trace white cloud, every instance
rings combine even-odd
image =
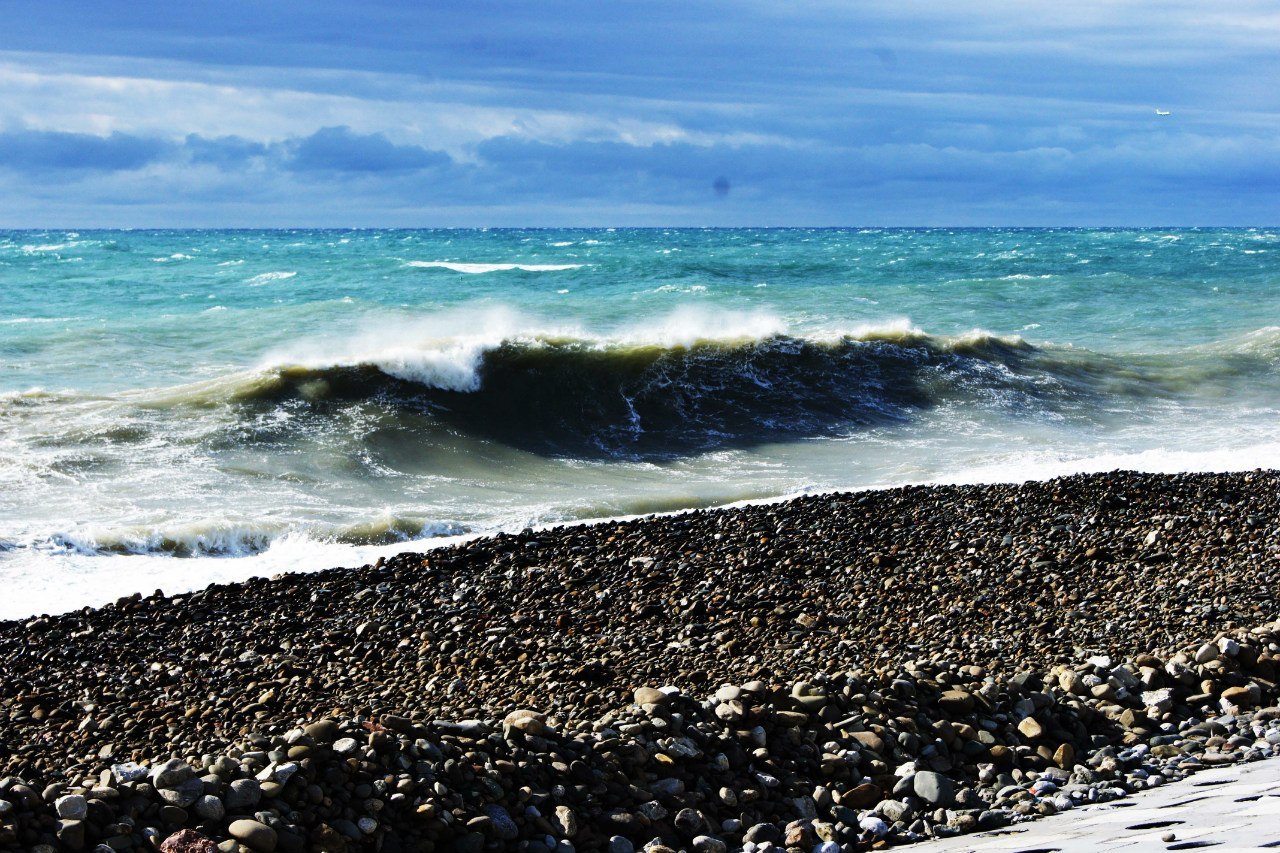
[[[381,95],[374,97],[264,85],[259,81],[277,76],[268,69],[242,69],[236,82],[214,82],[198,79],[201,70],[164,62],[161,71],[170,76],[186,70],[188,78],[173,76],[163,79],[140,73],[103,75],[64,68],[78,63],[67,59],[47,71],[32,66],[37,57],[0,54],[0,87],[6,94],[0,105],[0,127],[107,135],[114,132],[174,139],[195,133],[206,137],[236,136],[271,143],[308,135],[324,127],[343,126],[362,134],[382,133],[396,143],[418,145],[447,152],[456,159],[467,161],[472,145],[493,137],[517,137],[558,144],[580,141],[616,141],[639,147],[680,141],[696,145],[760,143],[767,140],[763,135],[739,131],[724,134],[688,130],[679,123],[595,108],[579,111],[477,105],[476,101],[493,100],[500,94],[489,89],[482,99],[473,87],[436,85],[394,75],[353,74],[347,77],[360,77]]]

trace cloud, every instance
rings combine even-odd
[[[183,147],[191,163],[201,165],[207,164],[226,169],[243,167],[250,159],[265,157],[269,151],[267,144],[246,139],[235,135],[215,138],[207,138],[197,134],[188,134],[183,142]]]
[[[109,171],[138,169],[170,153],[172,146],[163,140],[139,137],[116,132],[104,137],[90,134],[19,129],[0,134],[0,168],[37,171],[59,170],[88,171],[104,170]]]
[[[306,138],[288,143],[286,147],[290,153],[284,164],[289,168],[298,171],[355,172],[403,172],[446,166],[452,161],[446,153],[412,145],[396,145],[379,133],[363,135],[352,132],[348,126],[322,128]]]

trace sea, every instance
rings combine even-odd
[[[134,592],[175,594],[248,577],[362,564],[388,554],[497,531],[902,484],[1016,481],[1119,468],[1174,472],[1280,466],[1280,229],[598,229],[502,230],[0,231],[0,619],[101,605]]]

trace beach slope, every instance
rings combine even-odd
[[[258,579],[179,596],[128,597],[103,608],[0,624],[0,849],[227,850],[469,850],[798,849],[831,853],[996,827],[1174,781],[1201,768],[1266,757],[1278,749],[1276,588],[1280,573],[1280,473],[1158,475],[1117,472],[1014,485],[923,487],[805,497],[779,503],[497,536],[357,568]]]

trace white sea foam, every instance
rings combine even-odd
[[[297,271],[274,271],[256,275],[246,280],[245,283],[251,286],[256,286],[278,281],[287,280],[297,276]]]
[[[530,272],[540,272],[561,271],[582,268],[585,264],[540,264],[518,263],[471,263],[444,261],[408,261],[405,266],[417,268],[439,268],[466,274],[480,274],[499,271],[518,270]]]
[[[178,560],[165,554],[145,553],[100,556],[76,551],[25,549],[0,560],[0,575],[7,592],[0,600],[0,619],[28,618],[38,613],[59,613],[86,606],[100,606],[137,591],[148,593],[159,588],[171,595],[184,594],[217,583],[241,582],[254,577],[269,577],[282,572],[311,572],[342,565],[359,566],[407,549],[408,544],[360,545],[337,543],[302,532],[288,532],[271,541],[267,549],[235,559],[212,557]],[[429,540],[412,547],[443,546],[473,538],[471,534]]]

